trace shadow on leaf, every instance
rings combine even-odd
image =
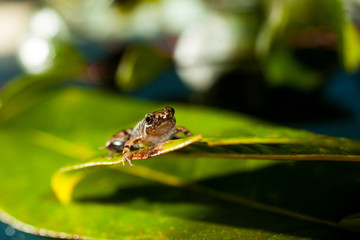
[[[197,184],[252,200],[294,211],[307,215],[337,222],[343,217],[360,211],[360,206],[356,203],[360,202],[360,192],[355,190],[360,188],[360,177],[357,176],[360,171],[360,166],[354,163],[322,162],[297,162],[286,164],[278,164],[254,171],[238,173],[221,177],[207,179],[196,183]],[[107,196],[77,197],[77,201],[86,202],[95,202],[103,204],[121,204],[134,209],[182,218],[243,228],[265,230],[271,232],[318,239],[358,239],[358,235],[322,225],[252,208],[223,200],[214,196],[209,196],[201,192],[191,191],[187,189],[171,187],[151,182],[139,183],[132,186],[125,185]],[[82,185],[98,180],[98,176],[85,181]],[[121,178],[123,174],[113,171],[113,180],[117,175]]]

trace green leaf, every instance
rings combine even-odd
[[[274,0],[269,2],[264,2],[266,6],[266,14],[264,23],[260,30],[259,34],[256,41],[255,48],[255,52],[257,57],[262,58],[266,58],[269,54],[270,49],[273,42],[283,31],[285,27],[288,23],[289,13],[289,0]]]
[[[356,28],[353,23],[350,22],[345,20],[341,29],[341,33],[340,37],[342,44],[341,51],[342,49],[342,57],[344,66],[346,70],[350,72],[354,72],[358,69],[360,62],[360,48],[359,44],[360,40],[359,34]]]
[[[359,164],[346,162],[350,156],[358,157],[358,142],[350,140],[331,138],[273,125],[245,116],[221,110],[167,103],[163,104],[135,101],[126,98],[94,91],[74,89],[52,90],[36,105],[16,115],[11,121],[2,122],[0,134],[0,186],[2,193],[0,200],[0,219],[18,229],[36,234],[61,238],[89,237],[99,239],[139,238],[204,239],[262,238],[295,239],[309,238],[324,239],[354,238],[359,236],[341,230],[337,222],[344,217],[357,212],[359,183],[358,178]],[[106,151],[99,149],[115,131],[133,126],[147,113],[163,107],[165,105],[172,105],[176,110],[177,124],[188,127],[194,134],[203,136],[202,141],[166,154],[141,161],[135,161],[134,168],[124,167],[120,164],[80,168],[75,167],[90,162],[106,162]],[[287,161],[289,152],[293,155],[322,156],[337,156],[337,162]],[[266,159],[268,155],[285,156],[285,161],[263,160],[248,160],[255,155],[260,159]],[[168,142],[169,150],[190,139],[181,139]],[[69,204],[61,204],[55,196],[64,193],[60,199]],[[232,158],[234,154],[243,154],[242,159]],[[64,171],[64,166],[73,166],[70,171]],[[53,192],[52,188],[61,190]]]
[[[358,213],[344,218],[339,222],[339,225],[345,229],[348,229],[352,231],[360,232],[360,214]]]

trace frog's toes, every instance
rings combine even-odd
[[[127,161],[132,168],[133,166],[131,162],[133,155],[133,153],[129,152],[125,153],[124,153],[122,160],[122,163],[125,167],[125,161]]]

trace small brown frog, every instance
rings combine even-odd
[[[133,155],[130,151],[132,149],[138,149],[145,146],[152,146],[174,138],[182,138],[178,133],[181,132],[188,136],[194,135],[189,130],[184,127],[176,126],[175,111],[172,107],[165,107],[165,108],[154,112],[146,114],[144,119],[139,122],[133,129],[125,129],[114,134],[105,145],[105,148],[109,149],[108,159],[112,158],[112,155],[119,152],[123,153],[122,162],[124,166],[126,160],[132,168],[133,166],[131,162]]]

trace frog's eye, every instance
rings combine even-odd
[[[174,108],[170,107],[169,112],[172,112],[170,113],[175,114],[175,112]]]
[[[151,115],[146,115],[145,120],[147,124],[151,124],[153,120],[153,116]]]

